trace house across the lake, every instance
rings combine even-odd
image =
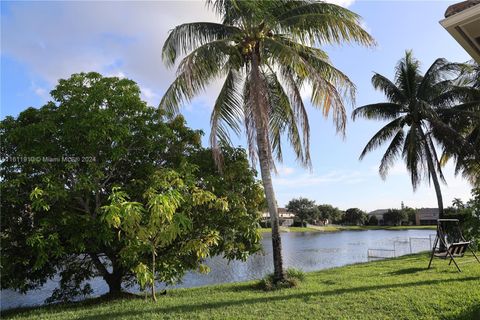
[[[438,208],[420,208],[422,209],[417,209],[416,216],[416,225],[435,225],[437,224],[437,220],[439,217],[439,212]]]
[[[373,211],[369,213],[368,212],[368,216],[375,216],[377,218],[378,224],[379,225],[384,225],[384,220],[383,215],[389,210],[387,209],[378,209]]]
[[[423,208],[419,209],[416,209],[415,224],[418,225],[435,225],[439,216],[439,212],[438,208]],[[368,213],[368,217],[374,215],[377,219],[380,226],[385,224],[383,215],[389,210],[387,209],[378,209]]]
[[[293,225],[294,221],[295,214],[291,212],[290,212],[285,208],[278,208],[279,219],[280,221],[279,222],[281,226],[285,226],[287,227]],[[262,214],[262,221],[269,221],[270,217],[270,215],[268,211],[263,213]]]

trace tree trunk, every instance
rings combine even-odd
[[[442,219],[444,214],[443,202],[440,185],[438,179],[438,177],[436,171],[436,167],[434,163],[433,162],[432,154],[432,150],[430,150],[430,145],[424,133],[422,132],[427,153],[427,159],[428,169],[433,182],[436,194],[439,213],[439,219]]]
[[[432,175],[432,178],[436,194],[437,198],[438,207],[439,211],[439,219],[442,219],[444,215],[443,201],[441,191],[439,182],[436,174],[435,171]]]
[[[281,241],[279,229],[279,222],[277,206],[271,177],[270,165],[268,164],[269,160],[266,156],[266,147],[264,144],[265,139],[260,137],[261,135],[257,134],[258,153],[264,190],[267,201],[271,224],[272,234],[273,260],[274,266],[274,281],[277,282],[284,279],[283,265],[281,247]]]
[[[103,276],[104,279],[107,283],[109,287],[109,290],[108,294],[114,296],[119,295],[122,291],[121,285],[122,283],[123,272],[117,269],[118,270],[112,270],[114,271]]]
[[[155,250],[156,249],[152,248],[152,284],[151,289],[152,297],[153,301],[157,302],[156,294],[155,289],[155,262],[156,264],[155,257]]]
[[[109,287],[109,295],[118,295],[122,292],[121,286],[123,278],[125,271],[120,267],[116,261],[109,256],[109,258],[112,264],[112,272],[110,273],[107,269],[103,263],[96,254],[90,253],[89,255],[97,270],[103,278]]]
[[[279,229],[279,220],[277,206],[271,176],[271,160],[270,147],[267,134],[268,134],[266,126],[269,124],[265,122],[262,111],[265,95],[261,93],[263,81],[261,81],[259,65],[259,57],[253,53],[252,62],[252,86],[250,91],[253,96],[254,105],[257,146],[257,150],[261,172],[262,180],[267,201],[271,224],[272,234],[273,261],[274,265],[274,282],[278,282],[284,280],[284,274],[283,267],[281,241]]]
[[[432,154],[432,150],[430,150],[430,145],[424,133],[422,132],[427,153],[427,159],[428,169],[433,182],[436,194],[439,213],[439,219],[442,219],[444,215],[443,202],[440,185],[439,183],[435,165],[433,162]],[[439,248],[441,252],[446,250],[444,243],[445,239],[441,239],[444,241],[440,241],[440,245]],[[437,233],[437,237],[439,236]]]

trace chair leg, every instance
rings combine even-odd
[[[452,265],[451,264],[453,260],[452,258],[451,258],[448,265]]]
[[[435,250],[434,248],[431,254],[431,256],[427,270],[428,269],[430,269],[431,265],[434,255],[434,250]]]
[[[452,254],[449,253],[451,260],[452,261],[453,261],[455,265],[459,272],[462,272],[455,260]],[[450,263],[449,264],[450,266]]]
[[[475,254],[473,249],[471,247],[470,249],[476,260],[480,263],[480,261],[476,254]]]
[[[432,248],[431,256],[427,270],[428,269],[430,269],[431,265],[433,259],[437,244],[438,240],[438,233],[435,239],[434,244]]]

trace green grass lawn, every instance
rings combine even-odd
[[[428,258],[427,254],[420,254],[308,273],[305,281],[299,287],[271,292],[265,292],[257,289],[256,282],[251,282],[203,287],[199,288],[170,290],[166,296],[160,296],[157,303],[141,298],[129,298],[110,301],[94,300],[73,304],[52,306],[33,309],[19,310],[2,315],[2,319],[81,319],[85,320],[104,319],[291,319],[467,319],[480,319],[480,265],[470,256],[461,259],[463,272],[459,273],[444,260],[436,259],[431,270],[427,270]]]
[[[322,227],[323,226],[307,227],[280,227],[280,232],[335,232],[347,230],[357,231],[370,230],[398,230],[417,229],[436,230],[436,226],[347,226],[330,225]],[[271,232],[271,228],[259,228],[260,232]]]

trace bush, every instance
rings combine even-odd
[[[303,224],[301,220],[296,217],[294,219],[293,225],[291,226],[296,227],[306,227],[306,223],[307,222],[303,221]]]
[[[285,273],[285,278],[283,281],[275,283],[274,280],[274,274],[269,274],[259,281],[259,287],[266,291],[270,291],[289,288],[297,287],[301,281],[302,283],[305,279],[305,273],[298,269],[292,268],[288,268]]]

